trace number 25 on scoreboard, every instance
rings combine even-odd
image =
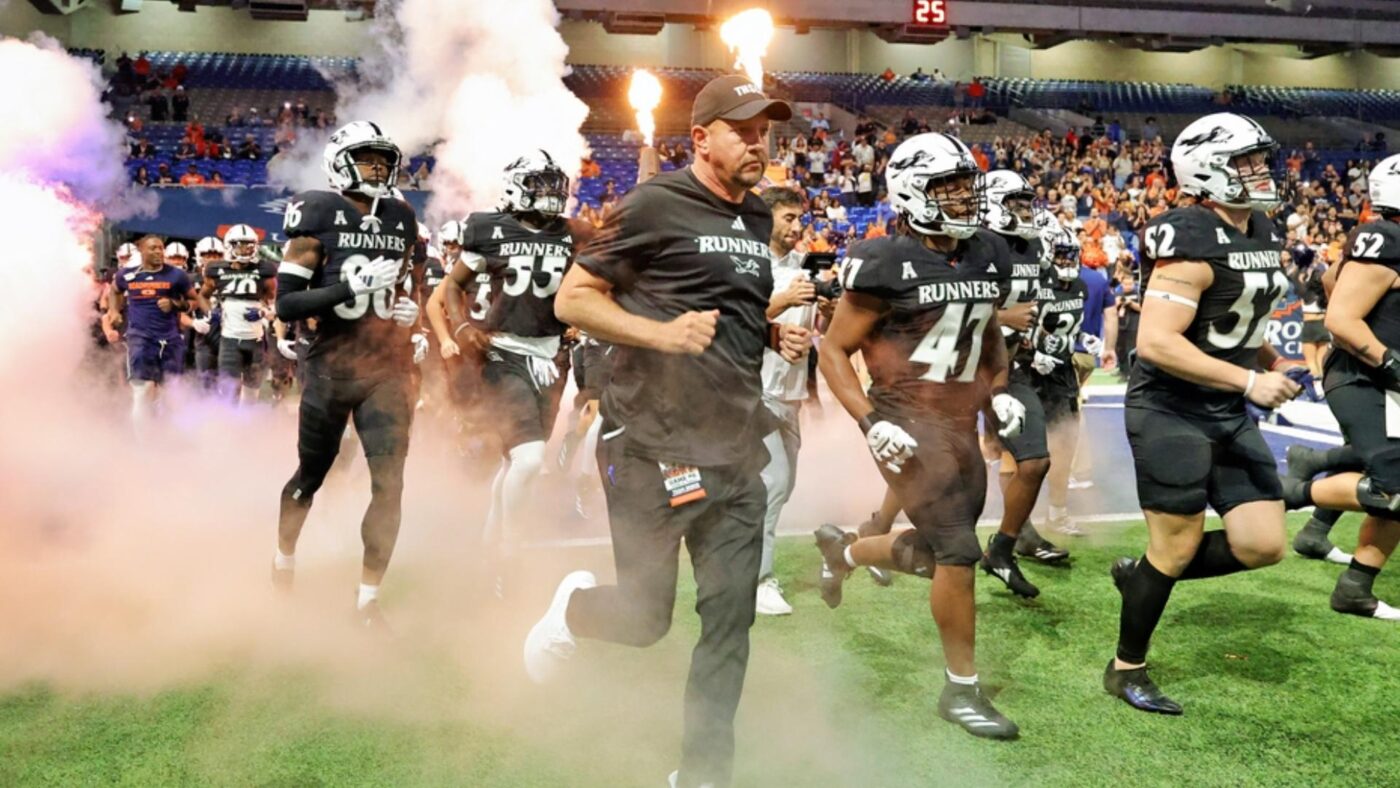
[[[940,27],[947,26],[948,22],[947,15],[947,0],[912,0],[912,20],[914,25],[933,26]]]

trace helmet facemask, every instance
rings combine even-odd
[[[401,152],[393,145],[372,141],[360,143],[346,148],[336,155],[332,166],[350,185],[342,191],[355,192],[372,199],[379,199],[392,196],[392,189],[397,182],[401,159]],[[366,180],[359,169],[360,159],[355,155],[367,151],[379,152],[388,160],[387,173],[383,181],[377,182]]]
[[[1078,279],[1081,266],[1081,248],[1076,244],[1057,242],[1054,246],[1052,265],[1057,278],[1061,282],[1071,282]]]
[[[1223,168],[1232,184],[1231,190],[1241,196],[1227,204],[1231,207],[1253,207],[1268,211],[1279,205],[1278,189],[1273,174],[1277,144],[1270,143],[1232,154]]]
[[[921,216],[907,216],[910,226],[919,233],[926,235],[942,235],[961,240],[971,237],[981,225],[986,211],[986,197],[983,173],[979,171],[960,171],[936,176],[914,174],[911,180],[912,186],[924,195],[925,206]]]
[[[522,212],[535,213],[548,218],[557,217],[564,212],[568,200],[569,179],[559,168],[551,166],[544,169],[513,173],[512,180],[519,192],[517,209]]]

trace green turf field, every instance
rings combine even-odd
[[[936,718],[932,707],[943,678],[923,581],[903,576],[890,590],[853,576],[841,610],[825,610],[812,585],[815,551],[802,539],[781,543],[778,564],[796,615],[756,623],[749,685],[740,714],[738,786],[1107,785],[1386,785],[1400,780],[1400,751],[1393,745],[1400,700],[1394,681],[1400,662],[1400,628],[1331,614],[1325,602],[1339,567],[1289,557],[1281,567],[1178,587],[1154,648],[1155,677],[1187,708],[1182,719],[1146,716],[1103,694],[1098,682],[1115,640],[1118,600],[1105,571],[1112,557],[1140,551],[1144,530],[1110,526],[1076,542],[1072,569],[1027,569],[1044,593],[1036,603],[1020,603],[979,577],[980,672],[1000,708],[1022,726],[1022,740],[1012,743],[981,742]],[[579,653],[569,680],[548,692],[523,686],[517,674],[518,634],[498,634],[475,618],[416,638],[410,624],[392,644],[364,643],[365,661],[327,673],[312,667],[269,669],[230,659],[209,679],[135,695],[29,687],[0,699],[0,785],[260,785],[661,786],[675,762],[686,655],[697,631],[688,571],[684,573],[675,626],[667,640],[645,652],[595,644]],[[402,619],[423,590],[406,581],[385,605]],[[1357,521],[1350,517],[1338,527],[1339,545],[1353,546]],[[1383,575],[1377,591],[1395,601],[1400,583]],[[583,563],[607,564],[606,551],[587,550]]]

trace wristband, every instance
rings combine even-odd
[[[858,424],[863,434],[868,434],[875,424],[871,419],[871,414],[866,414],[858,419]]]
[[[1247,383],[1243,392],[1246,397],[1248,397],[1257,379],[1257,373],[1253,370],[1249,370],[1248,373]]]

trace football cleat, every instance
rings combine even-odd
[[[1042,537],[1030,522],[1025,522],[1022,530],[1016,541],[1015,552],[1019,555],[1032,558],[1042,563],[1056,563],[1066,560],[1069,556],[1069,551],[1056,546]]]
[[[1181,705],[1169,698],[1157,687],[1148,674],[1146,666],[1124,670],[1115,669],[1113,660],[1109,660],[1104,675],[1103,683],[1105,691],[1114,696],[1120,698],[1136,709],[1147,712],[1169,715],[1181,715],[1183,711]]]
[[[1305,558],[1321,560],[1344,565],[1350,565],[1352,556],[1336,547],[1328,537],[1328,526],[1311,518],[1295,536],[1292,545],[1295,552]]]
[[[1086,531],[1067,514],[1059,517],[1049,517],[1046,523],[1047,527],[1059,534],[1067,536],[1082,536]]]
[[[823,562],[819,579],[819,588],[822,599],[832,610],[841,604],[843,583],[852,571],[844,557],[845,548],[856,541],[857,534],[849,532],[844,532],[833,524],[825,524],[814,531],[816,545],[823,557]]]
[[[1345,614],[1388,621],[1400,621],[1400,611],[1377,599],[1369,588],[1364,587],[1350,579],[1347,572],[1339,578],[1330,599],[1331,606],[1334,611]]]
[[[980,685],[965,685],[948,682],[944,687],[938,702],[938,713],[940,717],[958,725],[971,734],[978,737],[1003,740],[1016,739],[1019,734],[1018,726],[995,709],[991,703],[981,691]]]
[[[579,589],[592,588],[597,585],[596,577],[590,572],[581,570],[570,573],[559,584],[549,607],[542,618],[531,629],[524,643],[523,656],[526,671],[532,681],[538,684],[545,683],[556,674],[561,664],[571,658],[576,648],[576,642],[566,623],[566,612],[571,595]]]
[[[1136,560],[1129,557],[1121,557],[1115,560],[1111,567],[1111,576],[1116,589],[1122,595],[1124,585],[1136,566]]]
[[[991,548],[991,539],[989,539],[989,547],[980,560],[980,565],[984,572],[1000,580],[1010,590],[1015,594],[1027,598],[1033,598],[1039,595],[1039,589],[1028,581],[1021,572],[1014,556],[1004,556],[996,554]]]
[[[1286,475],[1297,480],[1304,481],[1310,480],[1328,469],[1323,461],[1325,452],[1302,445],[1291,445],[1286,449],[1285,460],[1287,468]]]
[[[353,620],[355,625],[362,629],[374,631],[384,635],[392,635],[393,632],[382,613],[377,600],[372,600],[365,605],[356,609]]]

